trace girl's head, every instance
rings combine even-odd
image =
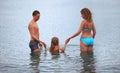
[[[54,49],[56,45],[57,47],[59,44],[59,39],[57,37],[53,37],[51,41],[51,45],[50,49],[51,53]]]
[[[80,11],[83,18],[84,19],[88,21],[92,21],[92,13],[91,12],[88,8],[84,8]]]

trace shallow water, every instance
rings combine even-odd
[[[0,73],[120,73],[120,39],[119,41],[120,32],[119,34],[120,28],[120,21],[119,23],[120,15],[120,9],[119,11],[120,1],[118,0],[114,0],[116,1],[110,0],[102,0],[98,1],[94,0],[90,1],[86,0],[75,0],[77,1],[69,0],[39,0],[35,1],[29,0],[22,0],[18,1],[14,0],[5,0],[0,2],[0,35]],[[76,32],[82,19],[81,20],[80,14],[80,10],[84,7],[88,7],[93,13],[93,17],[97,31],[97,34],[95,39],[94,52],[93,54],[89,54],[85,56],[83,55],[80,56],[79,45],[79,37],[77,37],[70,42],[66,49],[67,49],[65,53],[62,53],[58,56],[53,56],[48,52],[44,52],[44,50],[42,50],[40,57],[30,55],[30,50],[28,46],[29,42],[29,34],[28,29],[27,27],[29,22],[32,18],[31,14],[33,10],[37,9],[40,10],[41,14],[41,18],[39,22],[38,22],[40,29],[40,38],[48,44],[48,48],[49,48],[50,42],[52,37],[55,36],[59,37],[61,46],[63,45],[65,39],[75,32]]]

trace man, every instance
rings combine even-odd
[[[39,39],[39,28],[36,22],[39,20],[40,16],[40,12],[36,10],[32,13],[33,18],[29,24],[28,28],[30,33],[31,41],[30,39],[29,47],[31,48],[31,52],[36,53],[40,53],[40,50],[39,45],[42,46],[43,45],[46,50],[46,44]]]

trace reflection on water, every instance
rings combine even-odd
[[[31,61],[30,65],[34,72],[35,73],[39,73],[40,72],[39,69],[40,57],[40,53],[39,55],[34,53],[31,53],[30,59]]]
[[[75,57],[77,58],[71,57],[65,53],[61,53],[58,55],[52,55],[49,51],[47,52],[43,52],[42,50],[42,53],[38,55],[38,54],[31,53],[30,57],[30,61],[31,61],[29,65],[31,66],[29,67],[33,70],[30,72],[35,73],[41,73],[39,72],[48,73],[73,73],[71,72],[78,73],[96,73],[95,62],[94,54],[93,52],[85,53],[87,52],[82,52],[81,51],[80,56]],[[44,59],[39,59],[42,58],[43,58],[44,56]],[[49,58],[48,56],[49,54]],[[50,56],[51,54],[51,58]],[[43,65],[45,66],[42,66]]]
[[[81,68],[81,73],[96,73],[95,70],[95,64],[94,66],[95,63],[94,56],[93,52],[89,53],[81,52],[81,57],[83,60],[82,64],[83,63],[82,67],[84,68],[82,70]]]
[[[52,55],[52,59],[56,59],[60,58],[60,55]]]

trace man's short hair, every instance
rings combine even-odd
[[[39,14],[41,13],[37,10],[34,10],[32,14],[34,16],[38,14]]]

